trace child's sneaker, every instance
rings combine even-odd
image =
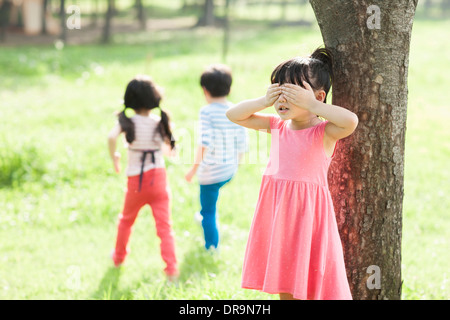
[[[176,284],[178,282],[178,278],[179,278],[178,274],[175,274],[171,275],[166,275],[166,278],[169,283],[171,283]]]
[[[111,258],[115,267],[118,268],[122,266],[122,263],[116,263],[114,254],[115,252],[115,250],[113,249],[110,254],[110,258]]]
[[[201,212],[196,212],[194,215],[194,219],[197,224],[201,225],[202,224],[203,216],[199,213]]]

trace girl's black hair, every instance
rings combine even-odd
[[[125,112],[128,107],[136,111],[144,109],[150,110],[156,108],[160,108],[161,110],[161,119],[157,127],[158,132],[164,140],[170,140],[170,143],[172,150],[175,146],[175,141],[170,128],[170,120],[168,114],[164,111],[160,107],[160,102],[162,98],[160,91],[158,90],[150,77],[143,75],[139,75],[130,81],[127,86],[124,97],[124,103],[125,107],[123,111],[119,113],[118,118],[119,123],[128,143],[132,143],[135,139],[135,131],[134,124],[130,118],[128,118]]]
[[[281,63],[274,69],[271,75],[271,83],[277,83],[281,85],[285,83],[291,83],[304,87],[303,81],[309,83],[313,90],[318,90],[323,89],[326,93],[324,101],[326,104],[326,97],[331,87],[333,79],[333,57],[329,49],[323,48],[317,48],[310,56],[306,58],[297,57]]]

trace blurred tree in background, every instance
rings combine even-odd
[[[182,17],[190,17],[194,20],[189,27],[216,27],[225,28],[230,23],[252,22],[260,24],[264,23],[272,26],[291,25],[312,25],[315,21],[314,17],[309,14],[310,10],[309,0],[173,0],[169,1],[161,0],[0,0],[0,42],[6,43],[19,37],[28,36],[22,41],[31,40],[38,42],[39,35],[47,35],[47,38],[39,38],[43,41],[49,37],[56,36],[66,43],[70,38],[77,37],[85,33],[99,32],[97,40],[107,44],[115,33],[123,29],[148,30],[151,21],[158,19],[176,19]],[[417,18],[422,19],[442,19],[450,17],[450,0],[425,0],[418,5]],[[75,32],[67,28],[66,21],[71,13],[67,11],[73,4],[81,9],[82,29]]]

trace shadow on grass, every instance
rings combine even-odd
[[[208,276],[215,276],[220,270],[219,266],[220,264],[219,257],[217,252],[213,252],[207,251],[202,247],[193,248],[185,253],[183,261],[180,266],[180,274],[179,281],[185,282],[194,279],[202,278]]]
[[[131,290],[127,289],[123,290],[118,287],[120,277],[122,269],[114,267],[110,267],[106,272],[99,284],[97,291],[93,293],[92,298],[98,300],[125,300],[132,299],[132,294]]]

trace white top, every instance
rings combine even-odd
[[[200,164],[197,174],[199,184],[204,185],[212,184],[222,182],[231,178],[235,173],[239,164],[239,154],[246,152],[247,144],[247,133],[245,128],[230,121],[225,115],[231,104],[212,103],[201,108],[200,113],[200,129],[199,144],[207,148],[203,160]]]
[[[132,176],[139,175],[141,171],[142,159],[143,151],[150,150],[159,150],[154,153],[155,157],[155,164],[153,164],[151,154],[147,154],[144,166],[144,172],[154,168],[164,168],[165,166],[162,149],[164,142],[160,134],[157,130],[157,127],[160,121],[160,117],[150,114],[148,117],[137,114],[130,118],[133,122],[135,127],[135,139],[131,144],[127,144],[128,152],[128,162],[126,170],[126,176]],[[120,130],[120,124],[116,123]]]

